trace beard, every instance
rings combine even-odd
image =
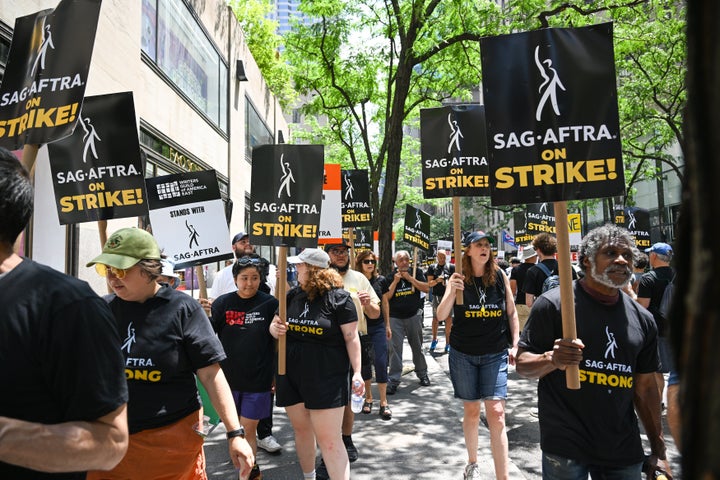
[[[331,264],[330,267],[336,270],[340,273],[344,273],[348,271],[350,266],[349,262],[343,266],[342,267],[334,264]]]
[[[595,281],[609,288],[621,289],[627,284],[632,276],[632,271],[629,266],[624,267],[620,266],[609,266],[601,273],[597,273],[597,266],[595,262],[591,260],[591,268],[590,275]],[[611,273],[621,273],[625,275],[625,280],[618,284],[608,275]]]

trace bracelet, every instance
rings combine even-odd
[[[230,431],[226,433],[226,438],[229,439],[237,437],[245,438],[245,431],[244,429],[241,425],[238,429]]]

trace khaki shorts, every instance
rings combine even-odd
[[[530,313],[531,308],[524,304],[516,304],[516,310],[518,314],[519,326],[519,331],[522,332],[527,321]]]

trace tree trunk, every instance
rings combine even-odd
[[[720,41],[716,31],[720,20],[720,1],[689,0],[687,11],[688,51],[688,98],[685,127],[688,144],[679,231],[679,236],[675,246],[678,288],[671,319],[671,337],[677,353],[679,370],[681,375],[682,449],[683,479],[720,479],[720,356],[717,351],[720,340],[720,304],[716,303],[720,296],[720,253],[717,248],[717,242],[720,237],[720,225],[716,218],[715,196],[720,180],[720,72]]]

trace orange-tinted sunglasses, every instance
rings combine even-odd
[[[114,276],[119,279],[123,279],[126,275],[128,269],[120,269],[103,264],[99,263],[96,263],[95,266],[96,271],[99,275],[103,277],[107,277],[109,272]]]

